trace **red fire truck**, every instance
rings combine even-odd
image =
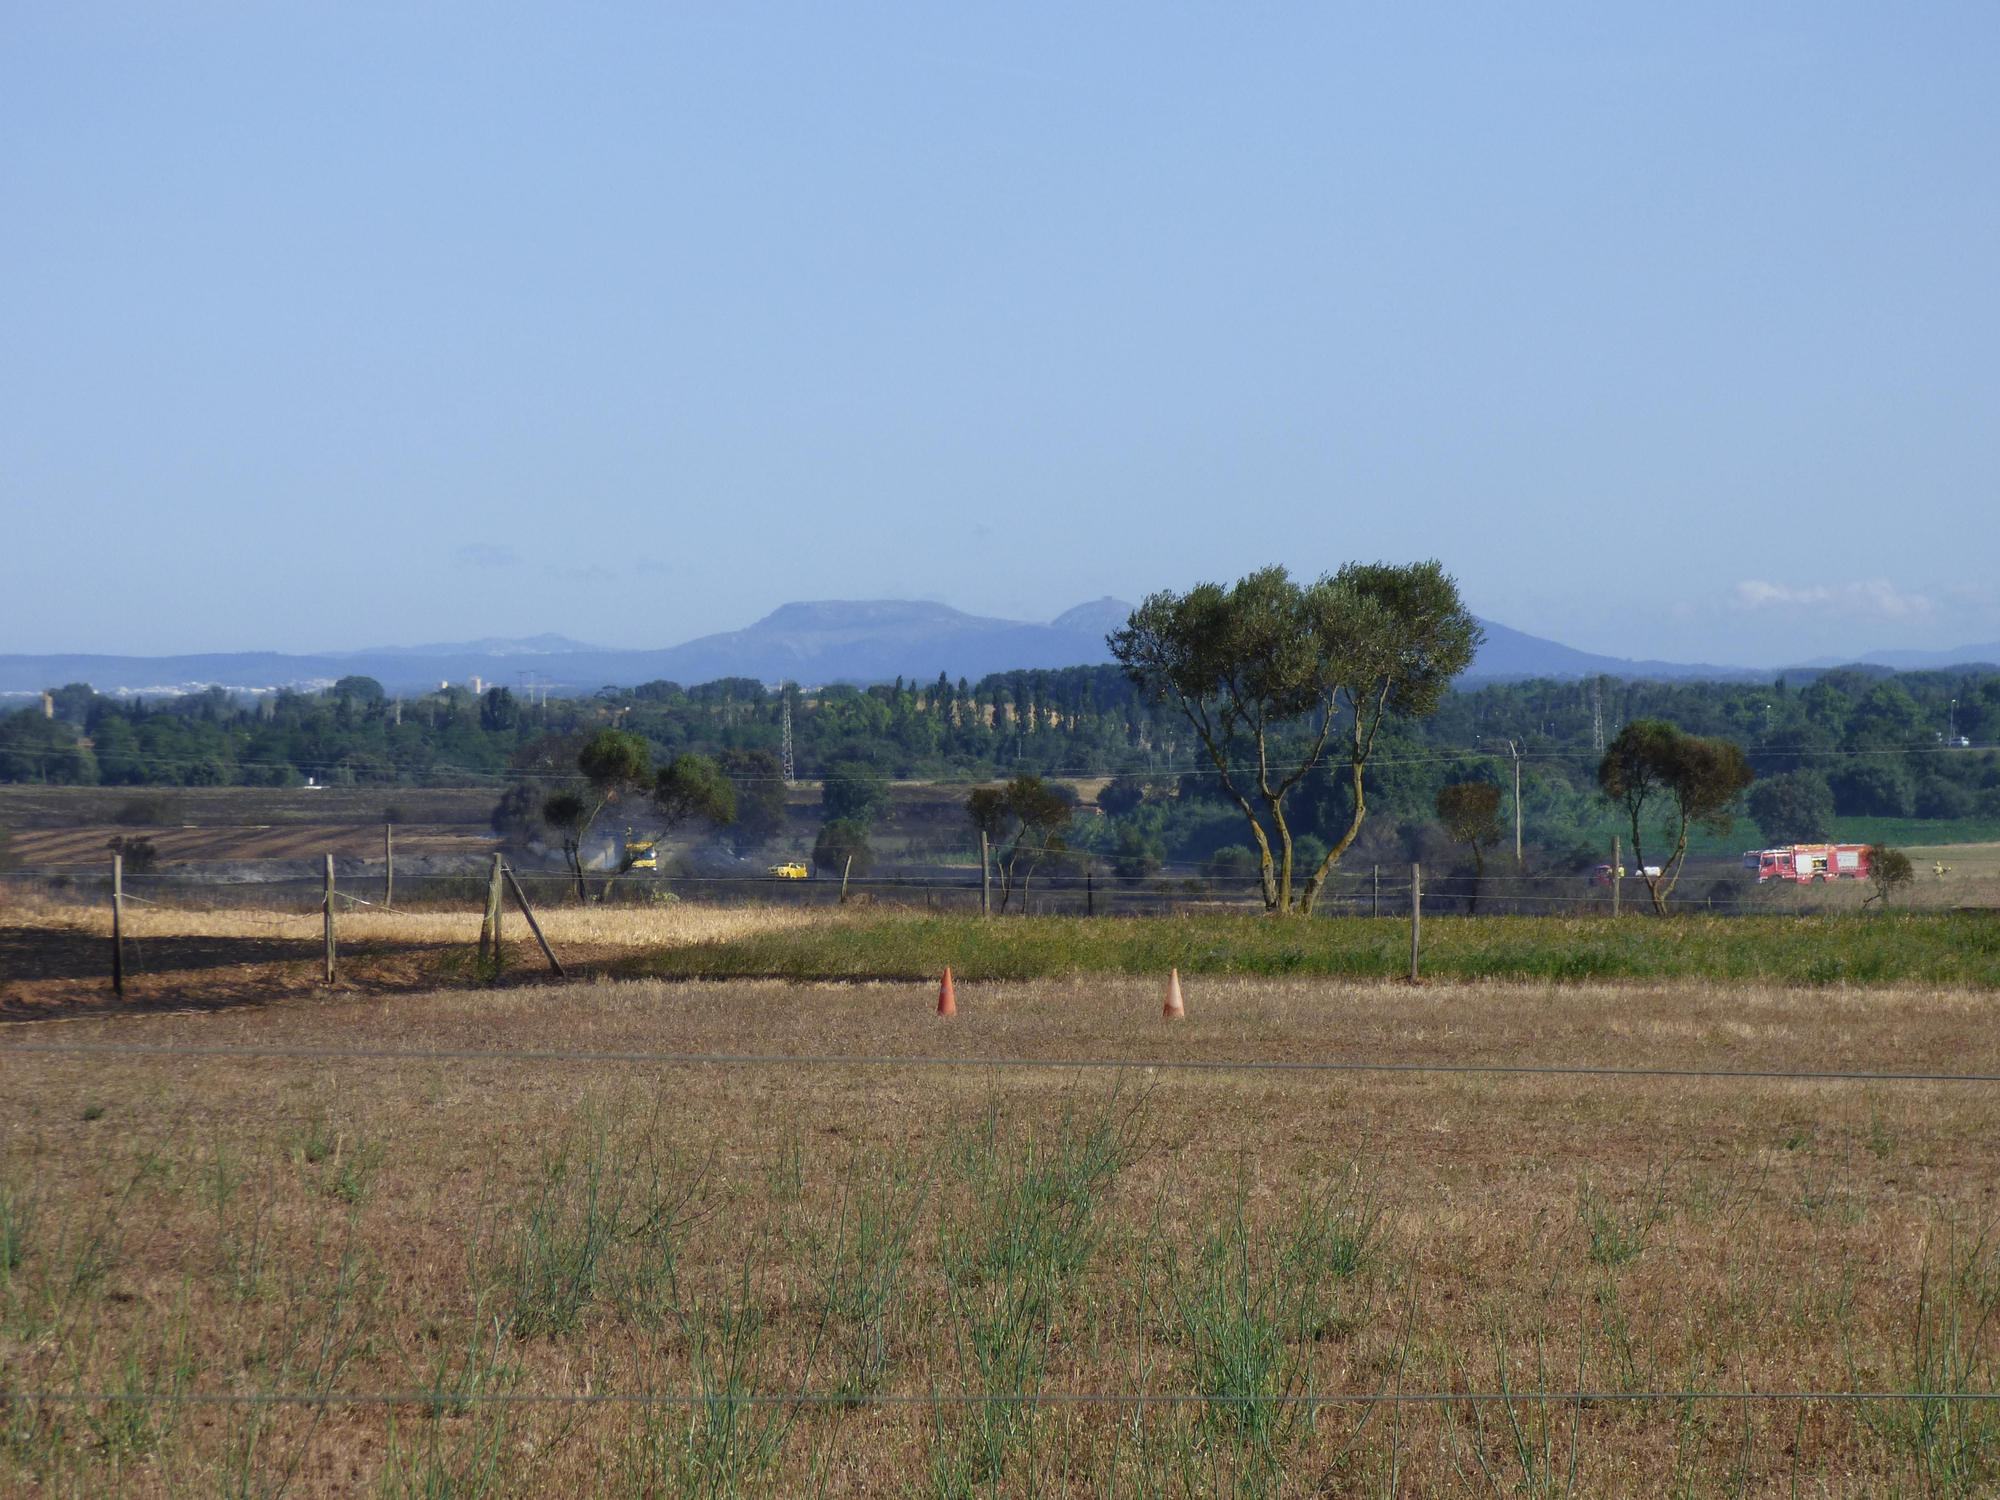
[[[1870,873],[1868,847],[1864,845],[1812,844],[1745,852],[1742,862],[1744,869],[1755,872],[1759,884],[1774,879],[1803,883],[1815,883],[1836,879],[1866,879]]]

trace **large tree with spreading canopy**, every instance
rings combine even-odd
[[[1406,565],[1351,564],[1310,584],[1295,583],[1282,566],[1259,570],[1231,586],[1203,583],[1180,595],[1167,590],[1150,596],[1107,641],[1114,658],[1151,702],[1170,702],[1185,715],[1209,755],[1223,791],[1247,819],[1259,858],[1263,899],[1270,914],[1309,914],[1332,869],[1357,837],[1367,812],[1363,773],[1386,716],[1433,713],[1452,679],[1468,668],[1483,634],[1438,561]],[[1320,763],[1337,730],[1348,765],[1353,803],[1348,827],[1294,892],[1293,838],[1284,800]],[[1302,736],[1280,733],[1302,723]]]

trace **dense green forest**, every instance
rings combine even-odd
[[[1117,777],[1098,800],[1110,816],[1080,825],[1074,840],[1135,865],[1202,856],[1243,839],[1237,812],[1215,800],[1214,776],[1185,726],[1169,709],[1143,704],[1115,666],[998,674],[985,679],[776,691],[744,678],[684,687],[668,682],[528,705],[504,687],[477,696],[462,688],[393,700],[371,679],[349,677],[322,694],[285,692],[244,703],[222,690],[145,702],[101,696],[79,684],[52,693],[53,716],[33,707],[0,719],[0,780],[144,786],[489,784],[499,793],[525,776],[560,775],[582,737],[609,724],[645,735],[660,763],[689,750],[719,756],[741,781],[774,777],[789,705],[796,775],[978,782],[1024,770],[1057,777]],[[1391,721],[1366,776],[1372,812],[1427,822],[1437,788],[1449,780],[1485,779],[1512,789],[1512,752],[1519,751],[1527,838],[1554,853],[1591,840],[1608,825],[1594,777],[1599,744],[1635,717],[1661,717],[1692,733],[1728,737],[1745,747],[1761,779],[1790,775],[1842,817],[2000,820],[2000,699],[2000,674],[1827,672],[1805,685],[1598,680],[1481,685],[1452,692],[1432,719]],[[1345,824],[1349,794],[1325,767],[1298,791],[1294,827],[1323,839]]]

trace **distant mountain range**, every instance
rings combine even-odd
[[[376,678],[390,693],[413,694],[475,678],[520,690],[531,680],[557,696],[664,679],[688,685],[730,676],[816,685],[838,681],[865,683],[892,679],[979,678],[991,672],[1094,664],[1109,661],[1104,636],[1123,624],[1133,606],[1109,597],[1073,608],[1045,625],[974,616],[938,603],[911,601],[826,601],[786,604],[744,630],[715,634],[660,650],[613,650],[551,635],[298,656],[272,653],[232,653],[167,657],[0,655],[0,695],[18,696],[73,682],[88,682],[104,693],[153,696],[195,691],[217,684],[236,692],[268,692],[281,687],[322,688],[350,673]],[[1596,656],[1485,620],[1487,639],[1466,681],[1607,675],[1630,679],[1768,680],[1775,670]],[[1861,659],[1880,668],[1906,670],[2000,660],[2000,641],[1955,652],[1880,652]],[[1788,669],[1797,680],[1845,662],[1827,658]]]

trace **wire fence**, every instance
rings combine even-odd
[[[1007,1406],[1024,1408],[1089,1406],[1230,1408],[1255,1407],[1308,1409],[1365,1406],[1432,1406],[1458,1404],[1734,1404],[1751,1402],[1850,1405],[1897,1402],[1984,1405],[2000,1402],[2000,1392],[1953,1390],[1927,1391],[1863,1390],[1576,1390],[1513,1388],[1503,1390],[1226,1393],[1172,1392],[942,1392],[918,1394],[805,1391],[783,1393],[736,1391],[714,1394],[670,1392],[506,1392],[429,1389],[389,1392],[278,1392],[258,1393],[111,1391],[75,1392],[51,1391],[0,1392],[0,1402],[161,1406],[291,1406],[314,1407],[412,1406],[448,1408],[477,1406],[652,1407],[677,1408],[903,1407],[936,1408]]]
[[[1127,877],[1100,866],[991,876],[983,889],[976,864],[925,861],[857,873],[811,869],[803,877],[760,870],[737,872],[521,868],[510,851],[507,866],[539,906],[637,906],[667,902],[798,907],[864,904],[945,912],[1080,916],[1264,909],[1266,896],[1257,874],[1187,863]],[[1419,881],[1422,911],[1428,915],[1569,916],[1632,914],[1654,911],[1652,886],[1630,866],[1622,879],[1601,871],[1525,875],[1424,869]],[[124,899],[160,908],[317,910],[325,897],[321,859],[230,861],[123,870]],[[1873,895],[1866,880],[1848,874],[1802,883],[1758,878],[1739,861],[1708,859],[1658,880],[1662,903],[1673,912],[1727,917],[1859,907]],[[344,908],[409,913],[483,901],[490,856],[457,856],[458,869],[439,872],[422,855],[396,861],[392,885],[387,860],[336,854],[334,895]],[[1408,918],[1414,886],[1408,862],[1334,871],[1315,889],[1314,916]],[[108,902],[111,880],[108,858],[82,866],[0,872],[6,888],[80,902]],[[1898,905],[1961,905],[1979,901],[1983,886],[1945,878],[1947,870],[1897,894]],[[1295,899],[1305,876],[1294,875]]]

